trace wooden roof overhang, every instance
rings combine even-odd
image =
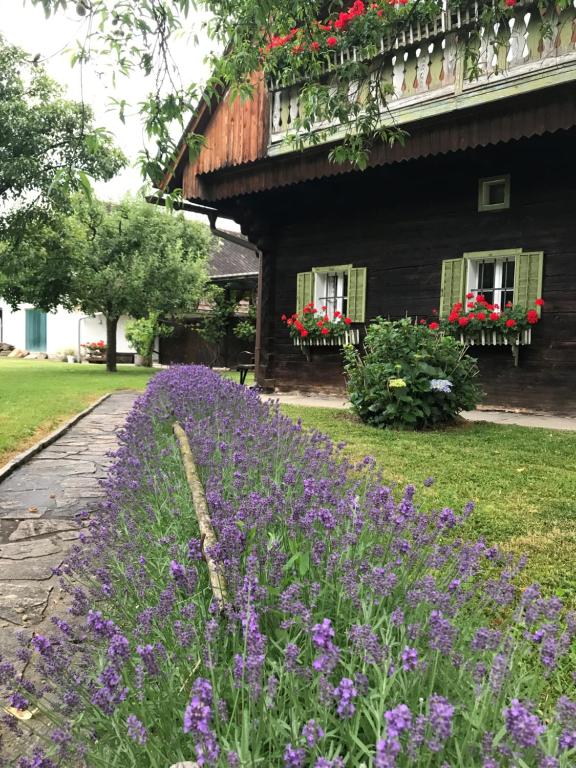
[[[500,102],[477,106],[406,125],[409,136],[404,145],[397,143],[392,146],[382,145],[373,148],[369,167],[375,167],[496,144],[569,129],[576,126],[576,83],[572,82],[544,90],[537,94],[524,94],[507,99],[505,103]],[[188,200],[226,208],[226,200],[347,173],[360,172],[352,166],[332,163],[328,160],[329,144],[307,150],[268,157],[262,142],[263,122],[258,125],[259,142],[244,142],[244,150],[252,158],[246,162],[229,162],[220,154],[216,156],[212,153],[211,162],[180,163],[179,170],[184,197]],[[266,97],[263,90],[253,110],[265,121]],[[248,122],[254,113],[248,112]]]

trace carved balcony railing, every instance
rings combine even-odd
[[[497,100],[576,79],[576,3],[561,11],[551,6],[543,10],[528,0],[517,5],[508,21],[478,30],[480,8],[478,2],[466,7],[451,8],[448,3],[431,23],[410,23],[396,36],[383,36],[379,42],[379,75],[394,88],[382,112],[382,121],[400,125],[453,110]],[[300,117],[300,84],[285,86],[269,83],[271,105],[269,155],[291,150],[285,138],[294,133]],[[326,76],[329,82],[330,70],[362,56],[356,47],[333,54]],[[331,128],[327,141],[338,139],[338,125],[319,124],[313,128],[319,131]],[[350,85],[350,99],[362,99],[367,89]],[[467,46],[475,51],[474,57],[465,57]]]

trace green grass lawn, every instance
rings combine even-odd
[[[143,389],[154,371],[121,364],[116,374],[108,374],[103,365],[73,365],[52,361],[11,360],[0,357],[0,466],[5,463],[16,453],[23,450],[71,416],[82,410],[105,393],[121,389]]]
[[[484,423],[471,423],[443,431],[422,433],[386,431],[363,425],[351,415],[338,410],[308,407],[283,406],[281,410],[293,419],[301,418],[304,426],[317,429],[331,436],[335,442],[346,442],[348,456],[358,460],[369,454],[375,457],[387,483],[413,483],[418,487],[417,495],[425,508],[445,506],[461,509],[468,500],[475,500],[477,506],[467,526],[467,535],[482,536],[488,541],[517,554],[525,553],[530,557],[523,581],[538,580],[546,589],[576,599],[576,439],[576,433]],[[427,489],[421,484],[430,475],[437,482]]]

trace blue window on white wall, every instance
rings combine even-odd
[[[26,309],[26,350],[33,352],[46,352],[47,338],[47,314],[41,310],[33,309]]]

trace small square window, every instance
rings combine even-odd
[[[506,209],[510,207],[510,175],[502,176],[479,179],[478,211],[482,212]]]

